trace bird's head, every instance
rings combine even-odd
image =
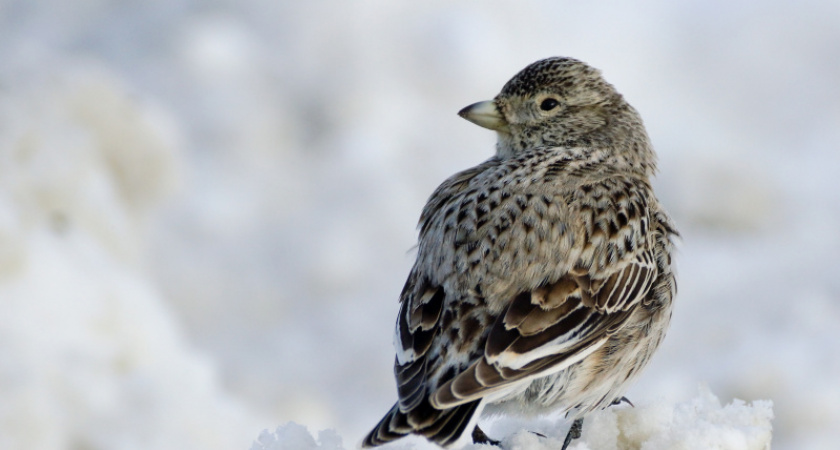
[[[525,149],[541,146],[563,147],[569,145],[578,145],[576,141],[587,136],[591,137],[609,123],[611,116],[619,112],[628,110],[635,115],[617,91],[603,79],[599,71],[578,60],[562,57],[555,57],[538,61],[528,66],[512,78],[494,99],[473,104],[459,111],[460,116],[480,126],[497,131],[498,135],[497,154],[501,157],[509,157]]]

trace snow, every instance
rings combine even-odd
[[[220,388],[214,366],[191,346],[165,299],[138,264],[139,230],[149,207],[166,192],[173,165],[175,138],[157,127],[155,111],[133,103],[117,83],[95,72],[69,74],[61,82],[39,85],[44,91],[7,93],[2,116],[20,124],[3,132],[0,207],[0,241],[4,250],[0,259],[0,296],[3,300],[3,313],[0,317],[0,342],[4,356],[0,369],[0,449],[123,448],[179,449],[201,447],[233,448],[249,437],[248,424],[256,417],[246,413],[233,397]],[[48,95],[52,102],[44,105],[42,95]],[[81,101],[80,95],[97,101]]]
[[[652,422],[650,436],[615,435],[657,448],[688,440],[690,433],[734,446],[764,440],[773,400],[772,440],[774,449],[834,448],[840,436],[840,280],[836,255],[840,254],[840,151],[840,64],[836,59],[840,3],[819,1],[754,3],[745,1],[533,2],[303,2],[252,0],[118,2],[114,1],[0,0],[0,333],[0,449],[246,448],[261,431],[289,422],[336,431],[314,439],[323,446],[354,446],[396,400],[391,339],[398,295],[412,261],[416,220],[427,196],[446,176],[488,158],[495,137],[455,116],[463,106],[492,97],[509,77],[528,63],[550,55],[571,55],[596,65],[641,112],[659,155],[658,194],[683,232],[678,255],[679,294],[670,332],[648,369],[626,395],[638,406],[602,412],[605,434],[586,435],[578,447],[609,448],[620,417]],[[491,426],[510,439],[532,439],[519,430],[560,423],[498,419]],[[704,382],[726,406],[720,407],[695,388]],[[625,430],[649,429],[627,421]]]
[[[323,450],[343,450],[342,441],[341,437],[333,430],[323,430],[319,431],[317,441],[309,432],[305,426],[290,422],[282,426],[278,427],[274,433],[264,430],[256,441],[252,446],[250,450],[289,450],[293,449],[300,450],[318,449]]]
[[[569,445],[569,450],[612,450],[634,448],[645,450],[703,450],[712,448],[722,450],[770,450],[772,432],[773,406],[771,401],[757,401],[749,403],[736,399],[725,405],[704,386],[694,398],[676,403],[664,401],[653,402],[632,407],[615,407],[593,413],[585,419],[582,437]],[[560,418],[532,420],[501,418],[490,423],[488,434],[498,438],[501,431],[505,436],[501,441],[502,448],[509,450],[550,450],[562,447],[569,424]],[[264,431],[252,446],[250,450],[343,450],[342,440],[334,430],[319,430],[317,441],[304,426],[290,422],[272,432]],[[407,438],[382,447],[384,449],[420,450],[438,448],[419,439]],[[477,450],[499,448],[489,445],[466,445],[463,450]]]

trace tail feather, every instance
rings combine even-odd
[[[462,435],[479,405],[479,400],[444,411],[443,415],[431,427],[418,431],[428,439],[443,447],[445,447],[456,442]]]
[[[428,408],[416,408],[407,412],[401,412],[397,403],[391,409],[366,437],[361,445],[366,448],[379,446],[401,438],[409,434],[418,434],[441,446],[446,446],[455,442],[462,436],[476,411],[481,400],[478,400],[445,410],[437,410],[427,405],[428,401],[423,400]],[[424,425],[418,428],[411,425],[412,423]]]

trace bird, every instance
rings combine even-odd
[[[552,412],[565,413],[571,424],[562,449],[580,436],[585,415],[625,400],[624,392],[647,364],[668,331],[677,286],[671,258],[679,232],[654,193],[651,180],[656,171],[656,157],[640,115],[596,68],[570,57],[552,57],[529,64],[505,84],[495,99],[470,105],[459,112],[460,117],[498,134],[494,155],[482,163],[451,176],[433,192],[421,213],[416,259],[400,295],[394,342],[398,400],[363,440],[362,447],[375,447],[414,433],[444,448],[457,448],[471,442],[500,445],[477,425],[482,413],[529,417]]]

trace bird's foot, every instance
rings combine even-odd
[[[628,404],[632,407],[636,407],[635,406],[630,400],[625,397],[621,397],[621,398],[614,400],[611,405],[612,406],[622,404],[620,403],[625,402]]]
[[[472,433],[472,437],[473,443],[478,444],[483,444],[496,446],[500,446],[501,442],[497,440],[492,439],[489,437],[476,425]]]
[[[570,444],[572,440],[580,438],[582,431],[583,419],[579,418],[574,421],[571,426],[567,434],[562,447],[561,450],[566,450]]]

